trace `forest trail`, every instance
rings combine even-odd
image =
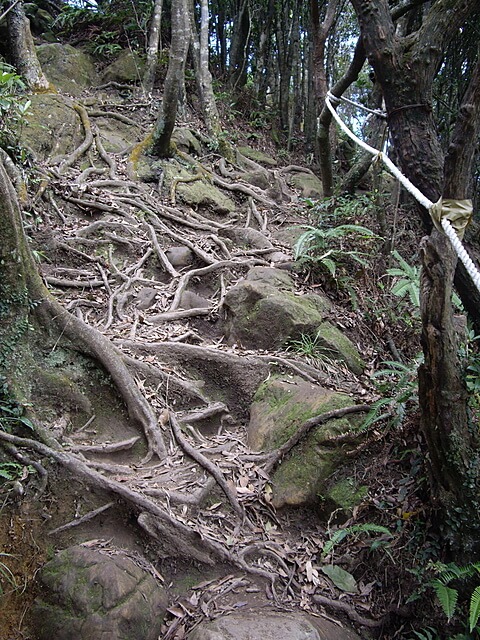
[[[300,226],[310,220],[307,204],[288,178],[312,172],[297,165],[266,165],[239,152],[236,164],[225,165],[225,160],[204,146],[205,137],[196,135],[197,154],[193,155],[189,139],[173,162],[160,163],[141,155],[142,139],[133,140],[127,152],[106,152],[101,133],[108,117],[110,140],[114,121],[128,109],[129,119],[146,131],[153,121],[146,108],[119,98],[118,91],[99,104],[90,96],[74,106],[81,119],[84,136],[71,153],[38,165],[39,185],[27,217],[33,247],[44,282],[70,316],[62,318],[59,339],[38,353],[47,373],[39,377],[35,392],[44,429],[62,449],[37,449],[58,463],[55,471],[49,470],[48,499],[48,521],[35,524],[35,531],[58,549],[81,543],[108,552],[120,548],[149,566],[152,574],[181,598],[166,618],[165,639],[178,638],[200,620],[244,607],[336,612],[357,625],[375,628],[387,620],[369,612],[373,605],[367,575],[338,601],[334,585],[323,571],[320,551],[331,537],[330,524],[308,508],[278,511],[272,507],[271,468],[281,460],[274,453],[251,451],[246,435],[250,407],[257,387],[272,376],[296,377],[351,396],[353,405],[375,397],[368,379],[350,372],[344,363],[309,358],[288,346],[270,349],[246,348],[228,336],[226,294],[254,267],[279,269],[293,277],[298,298],[315,290],[294,272],[293,247]],[[357,341],[356,314],[333,306],[328,315]],[[361,461],[355,472],[368,476],[376,464],[359,450]],[[188,188],[203,183],[202,201],[192,207]],[[182,123],[183,136],[200,126],[194,119]],[[188,591],[180,585],[194,585],[194,605],[186,600]],[[317,605],[310,595],[323,593]],[[364,355],[374,351],[367,344]]]

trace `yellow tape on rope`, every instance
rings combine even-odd
[[[440,198],[438,202],[434,203],[429,209],[432,220],[435,226],[438,230],[444,232],[441,223],[442,218],[447,218],[455,230],[460,240],[462,240],[466,228],[471,221],[473,214],[473,207],[472,200],[468,199],[464,200],[444,199]]]

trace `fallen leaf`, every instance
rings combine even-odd
[[[345,592],[350,593],[356,593],[358,590],[357,583],[353,575],[343,569],[337,565],[326,565],[321,567],[321,571],[330,578],[336,587]]]

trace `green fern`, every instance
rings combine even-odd
[[[360,428],[360,432],[381,420],[392,419],[392,426],[395,427],[402,423],[405,416],[408,403],[417,401],[417,374],[418,368],[423,361],[423,354],[418,354],[416,358],[407,363],[388,361],[383,362],[383,368],[377,371],[372,377],[379,380],[376,388],[386,395],[373,403],[371,408]]]
[[[458,597],[458,590],[447,586],[441,580],[436,580],[431,583],[434,589],[441,606],[449,622],[455,613]]]
[[[325,544],[322,551],[322,558],[328,556],[334,547],[336,545],[343,541],[348,535],[356,535],[364,533],[375,533],[385,535],[392,537],[392,535],[388,528],[370,523],[363,523],[365,524],[352,525],[352,526],[337,530],[332,534],[330,538]]]
[[[474,590],[471,596],[470,600],[469,623],[469,629],[471,633],[476,626],[480,615],[480,586],[477,586]]]
[[[397,268],[391,268],[387,269],[387,274],[393,277],[401,279],[395,281],[391,289],[392,293],[396,296],[402,298],[408,297],[413,306],[418,309],[420,305],[420,288],[419,271],[418,267],[408,264],[395,249],[392,254],[400,266]]]
[[[440,604],[449,622],[456,611],[458,596],[458,589],[448,586],[453,580],[464,580],[476,576],[480,573],[480,563],[472,563],[462,566],[452,563],[446,564],[439,562],[429,564],[429,566],[438,573],[438,577],[429,583],[434,589]],[[470,596],[469,609],[469,624],[470,632],[477,628],[477,624],[480,617],[480,584],[473,591]]]
[[[307,260],[323,267],[334,277],[340,264],[344,264],[347,257],[362,265],[366,267],[366,253],[354,250],[347,250],[342,246],[341,241],[344,237],[354,235],[361,240],[378,238],[372,231],[363,226],[350,224],[345,224],[325,229],[312,226],[302,226],[306,230],[299,238],[294,249],[294,259],[302,261]]]

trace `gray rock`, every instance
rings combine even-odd
[[[135,83],[140,81],[143,76],[145,64],[139,56],[134,52],[130,50],[125,50],[120,52],[117,58],[103,70],[101,78],[103,83],[111,82],[128,83]]]
[[[94,65],[92,57],[80,50],[75,48],[67,44],[54,43],[50,44],[43,44],[37,47],[37,52],[38,58],[44,72],[48,79],[56,87],[64,92],[75,96],[80,94],[84,89],[93,85],[99,84],[99,78]]]
[[[222,229],[219,232],[219,236],[230,239],[235,245],[245,249],[264,249],[273,248],[273,246],[266,236],[261,232],[251,228],[233,227],[232,228]]]
[[[42,568],[38,578],[41,586],[41,594],[34,603],[32,613],[38,640],[90,640],[97,637],[106,640],[157,640],[167,604],[167,599],[164,591],[151,576],[125,556],[117,555],[112,557],[81,546],[74,546],[60,552]]]
[[[172,135],[172,140],[177,146],[177,148],[188,153],[192,152],[198,155],[202,154],[202,148],[201,144],[199,140],[191,129],[183,127],[175,129]]]
[[[277,161],[273,158],[267,154],[257,149],[246,146],[242,147],[237,148],[238,153],[255,162],[261,165],[265,165],[269,167],[273,167],[277,166]]]
[[[166,250],[166,255],[173,267],[179,268],[188,266],[192,264],[194,258],[194,254],[188,247],[182,246],[172,246]]]
[[[299,190],[302,197],[306,198],[319,199],[323,197],[323,188],[321,180],[316,176],[311,173],[297,173],[291,176],[288,180],[289,185]]]
[[[199,295],[192,291],[187,290],[182,293],[180,300],[179,308],[186,310],[190,309],[207,308],[211,307],[212,305],[211,301]]]
[[[135,303],[137,308],[143,310],[147,309],[153,306],[155,302],[156,295],[158,293],[156,289],[147,287],[141,289],[138,293],[136,297]]]
[[[189,640],[360,640],[359,636],[346,629],[321,618],[315,618],[299,613],[269,612],[261,610],[236,613],[222,617],[212,622],[204,622],[197,626],[195,630],[187,636]]]

